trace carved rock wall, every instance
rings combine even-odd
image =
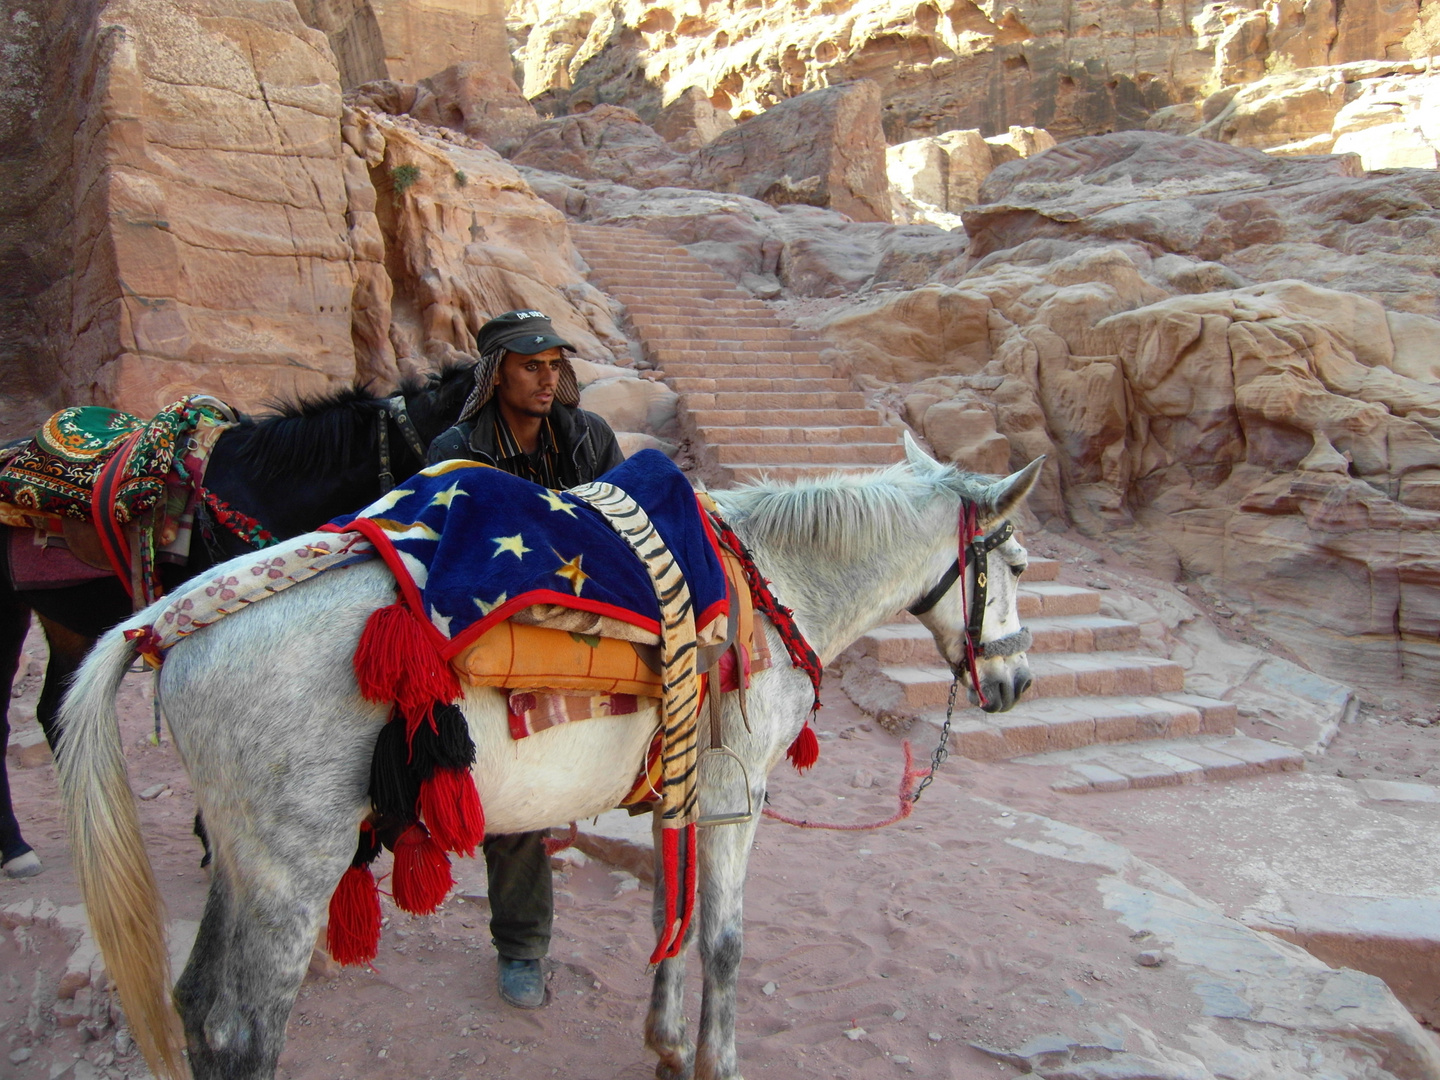
[[[1139,127],[1159,108],[1195,100],[1226,85],[1300,67],[1410,57],[1405,37],[1416,22],[1416,0],[1345,4],[1334,0],[1231,0],[1198,8],[1169,4],[1061,4],[1052,0],[920,2],[913,0],[827,0],[823,3],[722,5],[693,0],[510,0],[506,11],[524,92],[556,113],[608,103],[630,107],[647,120],[687,88],[696,87],[740,120],[804,91],[863,78],[878,82],[886,109],[886,136],[892,144],[956,129],[977,128],[989,136],[1013,125],[1043,127],[1058,139]]]
[[[512,65],[507,45],[501,0],[294,0],[305,23],[324,32],[330,41],[345,89],[382,78],[414,84],[458,63],[478,63],[500,75],[511,76]]]

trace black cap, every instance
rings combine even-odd
[[[482,356],[499,347],[523,355],[533,355],[555,347],[574,349],[572,345],[557,335],[549,318],[540,311],[526,309],[506,312],[490,320],[481,327],[477,334],[477,346]]]

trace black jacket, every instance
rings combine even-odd
[[[555,436],[560,482],[566,488],[588,483],[623,462],[624,457],[612,430],[602,417],[579,408],[555,404],[550,411],[551,426]],[[493,397],[473,418],[449,428],[431,443],[427,457],[428,464],[451,459],[464,459],[504,468],[494,433],[494,418],[499,405]]]

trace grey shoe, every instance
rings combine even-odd
[[[514,1007],[525,1009],[537,1009],[545,1005],[545,988],[540,959],[512,959],[500,955],[498,959],[498,981],[500,997]]]

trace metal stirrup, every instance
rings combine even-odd
[[[711,734],[710,746],[702,749],[696,763],[697,779],[697,789],[700,765],[706,757],[724,756],[733,760],[740,769],[744,782],[747,804],[746,811],[703,815],[697,818],[696,826],[703,827],[749,823],[755,815],[748,773],[742,758],[722,742],[720,721],[721,715],[721,696],[718,662],[707,672],[708,694],[710,700]]]

